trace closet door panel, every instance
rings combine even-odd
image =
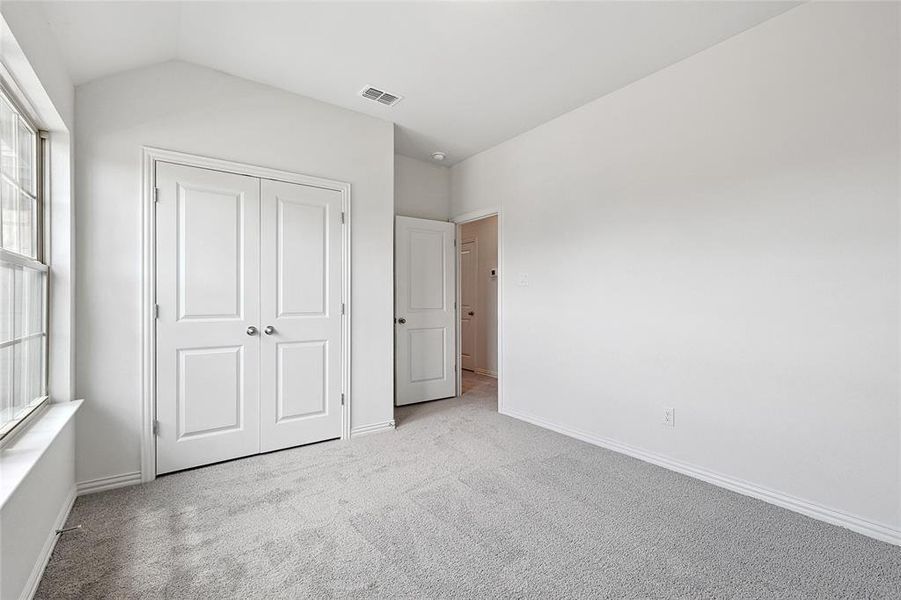
[[[341,431],[342,249],[342,196],[339,191],[262,179],[261,188],[261,268],[260,285],[262,337],[261,342],[261,442],[262,452],[340,437]]]
[[[259,326],[259,178],[160,162],[155,175],[158,189],[156,269],[159,316],[157,320],[157,474],[169,472],[260,452],[259,423],[259,380],[260,336],[255,332],[248,336],[248,328]]]

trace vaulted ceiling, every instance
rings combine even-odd
[[[422,160],[438,149],[448,153],[447,165],[457,162],[674,63],[794,7],[798,2],[431,2],[427,3],[345,2],[74,2],[45,2],[42,7],[76,84],[162,61],[182,59],[397,123],[397,152]],[[405,97],[391,108],[356,95],[367,84]]]

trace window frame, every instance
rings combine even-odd
[[[38,125],[33,113],[21,99],[21,94],[0,75],[0,95],[13,109],[21,120],[33,131],[34,163],[35,235],[34,258],[0,247],[0,261],[43,273],[44,282],[42,293],[42,331],[16,337],[0,342],[0,348],[16,345],[35,337],[44,337],[41,380],[43,394],[29,402],[21,414],[5,423],[0,423],[0,448],[29,422],[47,405],[49,398],[49,388],[50,320],[49,316],[50,304],[50,265],[46,259],[49,255],[49,240],[46,234],[49,230],[49,212],[46,208],[45,197],[46,186],[47,133]],[[0,74],[7,75],[7,69],[1,68]]]

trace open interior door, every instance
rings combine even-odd
[[[453,223],[406,217],[396,217],[395,256],[395,275],[396,405],[402,405],[454,396],[456,392],[455,362],[456,352],[455,319],[455,268],[456,262],[454,249],[455,227]]]

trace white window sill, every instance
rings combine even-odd
[[[26,478],[30,472],[80,407],[83,401],[78,400],[69,402],[51,403],[30,423],[23,425],[26,428],[0,450],[0,508],[2,508],[18,487]]]

